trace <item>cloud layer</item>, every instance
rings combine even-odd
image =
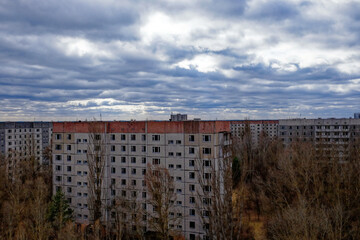
[[[77,1],[27,0],[0,1],[0,121],[15,120],[69,120],[98,118],[101,112],[103,119],[167,119],[170,112],[180,112],[205,119],[281,118],[300,117],[347,117],[360,110],[360,5],[359,1],[335,0],[302,1],[254,0],[143,1],[81,0]]]

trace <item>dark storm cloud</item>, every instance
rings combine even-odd
[[[7,28],[8,31],[16,34],[57,34],[61,33],[65,34],[97,36],[103,38],[121,38],[130,39],[137,36],[129,34],[131,30],[129,27],[137,22],[139,18],[139,13],[133,6],[124,2],[121,4],[104,4],[94,1],[71,1],[67,0],[63,1],[49,0],[35,0],[27,1],[15,0],[13,1],[1,1],[0,6],[0,19],[2,28]]]
[[[233,0],[219,1],[208,0],[196,1],[74,1],[35,0],[27,1],[15,0],[11,1],[0,1],[0,79],[0,120],[23,120],[30,117],[58,120],[88,119],[101,113],[110,119],[151,118],[167,119],[169,112],[184,112],[205,118],[273,118],[295,116],[347,116],[358,107],[360,92],[360,51],[359,47],[360,29],[359,3],[348,1],[344,3],[313,1],[237,1]]]

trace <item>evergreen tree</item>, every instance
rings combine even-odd
[[[62,227],[66,225],[67,222],[72,221],[73,217],[73,211],[70,207],[67,200],[65,199],[65,195],[63,194],[61,190],[60,190],[56,192],[56,193],[53,197],[49,207],[49,213],[48,217],[49,221],[53,224],[54,229],[58,230],[62,229]]]

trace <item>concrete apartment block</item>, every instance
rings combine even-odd
[[[261,137],[261,134],[267,134],[265,135],[271,138],[269,139],[275,139],[278,135],[278,127],[279,121],[277,120],[244,120],[240,121],[230,121],[231,127],[231,133],[233,137],[237,138],[241,138],[241,137],[244,133],[246,127],[250,127],[250,132],[253,146],[257,146],[258,145]]]
[[[310,141],[314,142],[315,144],[320,143],[328,142],[329,144],[332,143],[339,145],[346,145],[352,140],[360,137],[360,119],[356,119],[346,118],[337,119],[333,118],[334,119],[295,119],[279,120],[279,138],[287,145],[295,140]]]
[[[49,164],[49,162],[43,158],[42,152],[46,147],[50,146],[51,142],[52,130],[52,123],[48,122],[0,122],[0,153],[5,156],[9,159],[9,170],[14,167],[17,161],[26,158],[30,156],[34,156],[38,160],[40,164]]]
[[[216,166],[222,157],[222,146],[229,143],[228,137],[230,130],[230,122],[224,121],[132,121],[128,122],[97,122],[100,126],[100,131],[106,162],[106,167],[103,188],[104,193],[103,204],[110,204],[115,197],[124,194],[132,194],[137,191],[136,199],[142,203],[143,208],[147,211],[153,210],[148,201],[149,196],[144,185],[144,177],[148,163],[161,166],[167,168],[174,180],[177,197],[176,202],[178,212],[184,218],[173,227],[182,232],[186,239],[194,239],[205,234],[192,198],[199,185],[195,168],[195,160],[200,159],[206,162],[206,166]],[[89,172],[87,158],[87,153],[90,141],[90,122],[62,122],[53,124],[53,179],[54,191],[62,189],[75,211],[75,218],[78,223],[88,224],[90,220],[90,214],[88,208],[88,178]],[[113,221],[111,212],[103,212],[104,220]],[[145,219],[141,226],[147,228]]]

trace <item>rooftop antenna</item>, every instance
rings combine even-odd
[[[100,121],[102,121],[102,116],[100,112]]]

